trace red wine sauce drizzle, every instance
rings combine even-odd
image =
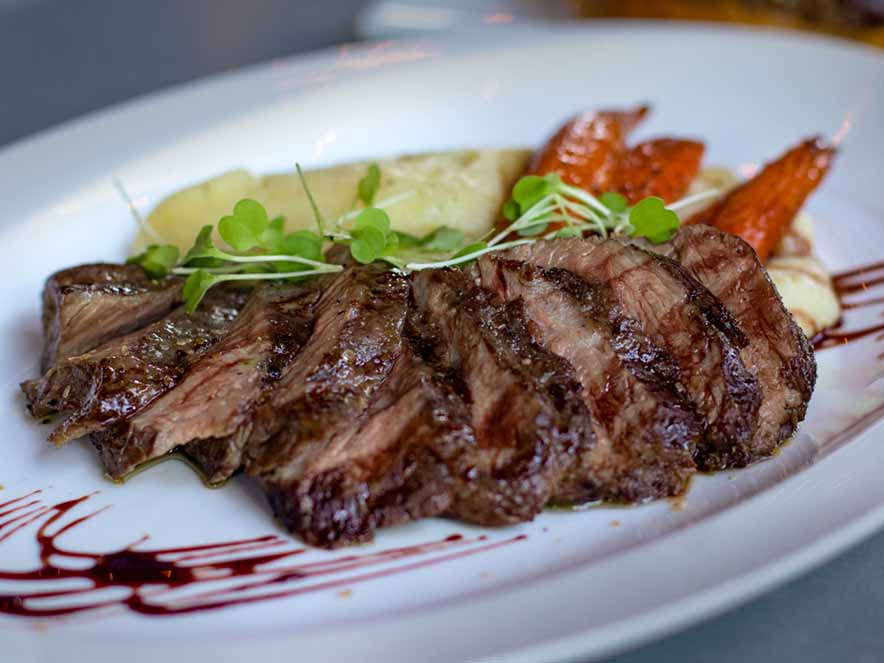
[[[846,297],[867,293],[871,288],[884,284],[884,261],[882,261],[835,274],[832,279],[834,288],[839,298],[843,310],[856,310],[884,304],[884,297],[850,299]],[[817,350],[844,345],[871,336],[876,336],[876,340],[884,340],[884,322],[853,329],[845,327],[843,320],[839,320],[834,326],[817,334],[812,341],[814,348]],[[877,357],[884,360],[884,352]]]
[[[40,567],[29,571],[0,570],[0,581],[28,581],[28,590],[13,593],[0,589],[0,614],[34,617],[62,616],[117,606],[145,615],[166,616],[198,612],[328,590],[456,559],[526,539],[525,534],[489,542],[484,535],[468,538],[457,534],[426,543],[361,554],[349,554],[319,561],[297,563],[296,557],[306,552],[306,548],[293,548],[289,540],[274,535],[241,540],[184,547],[147,550],[139,549],[145,538],[119,551],[107,553],[68,550],[61,546],[60,538],[96,517],[104,508],[62,523],[66,516],[93,496],[89,495],[46,507],[37,491],[0,504],[0,544],[34,524],[39,552]],[[121,588],[129,590],[127,597],[105,599],[102,589]],[[61,558],[80,561],[80,565],[62,565]],[[78,581],[74,587],[58,586],[64,580]]]

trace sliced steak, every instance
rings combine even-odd
[[[27,397],[31,411],[37,418],[56,413],[69,415],[50,435],[50,441],[59,444],[97,430],[131,415],[178,382],[189,365],[216,343],[226,331],[244,303],[247,294],[244,290],[216,288],[210,291],[198,310],[190,316],[180,307],[161,320],[130,334],[111,340],[89,352],[60,361],[41,378],[23,383],[22,388]]]
[[[696,461],[701,469],[720,469],[736,463],[755,434],[761,395],[757,380],[741,361],[740,350],[749,342],[731,316],[713,295],[674,261],[640,249],[622,241],[597,238],[571,240],[555,240],[516,247],[507,251],[505,257],[544,267],[566,269],[589,281],[607,283],[624,314],[638,323],[641,333],[670,356],[678,367],[680,381],[705,421],[704,437],[697,449]]]
[[[686,395],[678,389],[678,369],[667,353],[649,341],[639,330],[638,323],[624,315],[607,284],[589,282],[562,268],[547,269],[489,254],[478,261],[470,270],[483,286],[507,301],[522,301],[533,335],[544,347],[567,360],[573,367],[582,387],[582,397],[591,414],[596,443],[578,457],[562,479],[552,500],[559,502],[583,502],[601,499],[633,503],[682,493],[696,468],[692,456],[703,430],[702,422]]]
[[[180,446],[197,461],[210,483],[220,482],[233,474],[240,466],[244,440],[241,432],[247,428],[255,403],[274,383],[296,355],[312,331],[313,309],[321,294],[320,281],[316,280],[306,285],[258,286],[226,335],[189,368],[178,384],[135,414],[95,434],[94,438],[100,447],[106,470],[114,478],[125,476],[141,463],[169,452]]]
[[[366,412],[353,419],[325,444],[303,444],[293,448],[285,466],[298,469],[285,480],[264,481],[264,485],[274,510],[288,527],[309,543],[327,548],[370,540],[374,529],[444,513],[451,505],[453,484],[445,459],[458,455],[472,442],[467,410],[459,398],[441,385],[434,374],[414,355],[407,341],[386,379],[374,394]]]
[[[759,412],[759,425],[749,444],[731,454],[730,463],[736,466],[744,465],[772,453],[779,444],[790,437],[804,417],[816,381],[816,364],[810,343],[785,307],[754,250],[740,238],[705,225],[683,227],[670,242],[657,246],[648,245],[647,248],[675,259],[722,302],[750,341],[741,351],[742,361],[758,380],[763,397]]]
[[[553,496],[563,470],[595,443],[588,412],[580,396],[580,386],[567,362],[532,342],[520,301],[497,305],[492,294],[477,287],[459,270],[446,269],[420,272],[413,276],[414,299],[426,325],[426,345],[432,349],[432,361],[447,371],[469,408],[476,445],[449,461],[457,484],[450,513],[471,522],[496,525],[531,520]]]
[[[257,404],[247,433],[245,467],[264,487],[279,518],[293,528],[314,517],[305,511],[299,496],[310,482],[311,460],[344,444],[367,411],[378,389],[384,382],[403,353],[402,331],[408,309],[409,285],[405,277],[386,270],[383,265],[352,266],[340,274],[325,291],[317,304],[313,332],[296,359],[284,369],[275,386]],[[302,533],[315,530],[317,540],[323,539],[333,546],[334,534],[319,525],[305,525]],[[339,518],[346,521],[350,516],[342,513]],[[358,536],[341,531],[340,536]]]
[[[106,341],[144,326],[166,315],[180,301],[181,281],[178,277],[151,281],[140,266],[101,263],[84,265],[60,271],[49,277],[44,286],[42,320],[44,335],[44,345],[41,361],[41,372],[45,372],[58,360],[84,353]]]

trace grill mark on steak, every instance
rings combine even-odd
[[[476,443],[468,452],[451,459],[452,475],[457,483],[450,513],[467,521],[495,525],[531,520],[551,498],[564,468],[594,443],[589,414],[579,395],[581,390],[568,363],[532,342],[519,301],[498,306],[490,293],[473,286],[465,275],[458,270],[444,269],[416,273],[412,280],[415,303],[422,316],[426,347],[430,349],[430,361],[451,375],[451,381],[470,408],[470,418]]]
[[[181,280],[175,277],[151,281],[140,266],[101,263],[78,266],[60,271],[47,278],[42,295],[42,323],[44,334],[44,344],[41,359],[41,372],[45,372],[59,360],[84,353],[111,339],[149,324],[164,316],[181,301]]]
[[[561,504],[599,500],[635,502],[682,493],[696,468],[691,456],[702,432],[702,422],[684,393],[677,390],[678,370],[671,358],[642,335],[636,322],[624,316],[606,285],[584,281],[571,272],[556,268],[547,269],[491,255],[482,257],[471,270],[483,287],[491,290],[507,301],[521,301],[537,342],[570,362],[582,387],[582,397],[591,414],[596,443],[574,461],[558,485],[553,501]]]
[[[702,468],[715,466],[748,444],[755,432],[761,396],[757,381],[743,364],[738,350],[747,340],[732,318],[716,298],[672,260],[640,249],[626,242],[596,238],[554,240],[516,247],[505,252],[502,256],[547,268],[556,267],[568,270],[587,280],[604,282],[608,284],[625,315],[639,323],[642,332],[655,345],[666,351],[679,367],[680,381],[706,423],[703,438],[697,448],[697,463]]]
[[[216,343],[229,327],[245,300],[246,292],[236,289],[218,289],[209,293],[203,306],[193,315],[188,315],[181,306],[163,319],[137,331],[111,340],[89,352],[60,361],[42,377],[22,384],[32,413],[37,417],[58,413],[69,415],[50,435],[50,442],[60,444],[102,428],[132,414],[178,382],[189,365]]]
[[[304,520],[297,494],[311,469],[312,459],[335,453],[356,431],[375,394],[403,353],[402,331],[408,307],[409,287],[407,278],[376,265],[348,267],[324,292],[317,306],[313,333],[294,362],[285,369],[276,384],[257,404],[247,439],[244,461],[247,472],[257,478],[270,497],[277,516],[292,528]],[[333,536],[324,530],[316,538],[328,540]]]
[[[307,284],[265,285],[257,287],[225,336],[189,368],[177,386],[161,395],[137,413],[98,434],[105,467],[111,477],[120,478],[131,472],[139,464],[172,451],[179,446],[199,464],[210,483],[217,483],[229,477],[240,467],[244,436],[254,405],[294,358],[313,329],[313,310],[321,294],[321,280]]]
[[[769,455],[785,440],[791,436],[804,417],[816,378],[816,363],[809,341],[783,305],[779,295],[753,249],[739,237],[702,225],[684,226],[670,242],[658,246],[648,245],[644,247],[678,260],[682,266],[717,297],[736,320],[748,338],[748,343],[741,350],[741,357],[745,365],[757,377],[763,396],[759,412],[759,425],[749,443],[710,464],[708,469],[717,469],[728,466],[742,466]]]
[[[383,384],[374,394],[369,409],[325,445],[303,444],[294,449],[290,462],[301,469],[290,481],[265,483],[265,488],[274,510],[288,527],[309,543],[328,548],[371,540],[374,529],[444,513],[451,503],[453,482],[445,459],[461,454],[472,439],[466,408],[414,353],[410,341],[406,338],[400,354]]]

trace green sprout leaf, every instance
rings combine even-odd
[[[665,207],[663,200],[658,197],[649,197],[642,200],[631,209],[629,217],[629,222],[633,229],[632,236],[646,238],[654,244],[658,244],[668,241],[679,228],[680,222],[678,215]]]
[[[306,230],[301,230],[285,235],[278,244],[277,250],[280,254],[299,257],[317,261],[323,261],[322,246],[322,240],[316,233]],[[276,261],[273,266],[280,272],[289,272],[310,269],[310,266],[299,263],[284,261]]]
[[[318,261],[322,261],[323,257],[322,252],[322,240],[316,233],[306,230],[301,230],[285,235],[280,243],[281,252],[285,255],[297,256],[308,259]]]
[[[612,212],[617,213],[622,213],[626,211],[628,206],[626,198],[620,194],[615,192],[610,191],[604,193],[599,197],[599,201]]]
[[[210,225],[205,225],[199,232],[193,246],[184,257],[183,264],[191,266],[209,267],[217,265],[211,264],[207,264],[206,261],[223,261],[229,256],[215,247],[212,240],[213,227]]]
[[[384,211],[377,208],[366,208],[356,217],[351,235],[352,239],[350,246],[351,254],[356,261],[365,264],[371,263],[387,253],[394,251],[398,248],[398,236],[390,231],[390,221],[388,216]]]
[[[164,278],[178,262],[179,254],[178,248],[172,245],[159,245],[155,244],[150,246],[142,253],[132,257],[127,260],[127,264],[135,264],[141,266],[149,277],[156,279]]]
[[[200,269],[190,274],[183,285],[182,294],[184,300],[187,313],[192,314],[199,305],[206,293],[220,278],[208,273],[204,270]]]
[[[284,230],[285,220],[283,216],[278,216],[269,222],[267,229],[261,234],[260,241],[260,246],[274,253],[280,252],[280,244],[284,236]]]
[[[545,198],[556,193],[562,185],[560,177],[553,172],[544,176],[530,175],[521,177],[513,186],[511,199],[505,202],[501,211],[502,215],[509,221],[515,221],[521,217],[536,204]]]
[[[464,233],[459,230],[445,226],[440,226],[424,237],[419,241],[419,245],[423,250],[431,252],[437,252],[454,251],[463,245],[464,241]]]
[[[221,218],[218,224],[219,233],[223,240],[235,250],[242,252],[247,251],[261,244],[263,235],[269,228],[268,214],[262,204],[252,199],[242,199],[236,203],[232,215],[228,215]]]
[[[391,255],[395,253],[399,250],[400,246],[399,239],[398,235],[394,232],[390,232],[387,236],[385,246],[382,252],[383,256]]]
[[[398,231],[393,231],[393,233],[397,238],[400,249],[409,249],[417,247],[421,244],[422,240],[419,238],[404,232]]]
[[[353,240],[350,245],[351,254],[356,261],[362,264],[369,264],[379,258],[384,252],[387,243],[387,239],[381,231],[373,227],[365,227],[356,229],[352,233]]]
[[[467,256],[475,252],[480,251],[488,247],[488,243],[483,241],[479,241],[469,245],[465,247],[459,251],[451,258],[452,260],[466,256]]]
[[[380,168],[377,163],[371,163],[368,167],[366,174],[359,180],[357,189],[359,199],[368,207],[372,205],[376,194],[380,187],[381,177],[381,173]]]
[[[514,200],[510,199],[504,203],[502,210],[502,215],[509,221],[514,221],[520,216],[520,205]]]
[[[559,238],[572,238],[579,237],[582,235],[581,231],[577,228],[566,226],[557,231],[554,237]]]
[[[354,230],[358,230],[368,228],[373,228],[379,231],[385,238],[390,232],[390,228],[391,224],[388,215],[383,210],[376,208],[367,208],[361,212],[356,218],[354,224]]]
[[[517,232],[518,236],[527,237],[538,235],[546,231],[548,224],[546,223],[542,223],[534,225],[519,229]]]
[[[524,213],[542,199],[554,193],[556,189],[561,183],[559,176],[553,173],[542,177],[534,175],[523,176],[514,186],[512,193],[512,199],[519,205],[521,213]]]

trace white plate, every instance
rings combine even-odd
[[[113,550],[149,534],[142,548],[178,546],[280,533],[259,493],[243,478],[218,491],[208,491],[184,465],[167,462],[119,487],[106,482],[86,442],[55,450],[42,441],[44,431],[26,419],[15,384],[33,375],[40,340],[38,294],[45,275],[63,266],[95,259],[120,259],[135,229],[110,180],[117,173],[145,210],[173,189],[238,165],[261,171],[407,151],[481,145],[535,144],[575,109],[650,101],[655,111],[642,134],[677,133],[703,137],[709,146],[707,162],[736,165],[764,161],[811,132],[841,137],[844,145],[833,173],[809,206],[819,223],[819,252],[834,270],[883,258],[884,57],[878,52],[838,42],[778,33],[674,26],[609,24],[602,27],[513,32],[491,45],[476,37],[455,43],[410,42],[348,48],[264,65],[127,104],[12,146],[0,154],[4,296],[0,303],[3,442],[0,503],[39,488],[46,505],[100,490],[78,513],[109,504],[110,508],[65,536],[65,547]],[[444,553],[427,552],[361,569],[277,584],[271,589],[311,587],[316,591],[188,616],[144,617],[120,607],[64,619],[0,617],[1,657],[24,663],[78,655],[93,662],[215,660],[437,661],[473,658],[528,661],[597,657],[707,617],[816,565],[884,524],[883,444],[884,372],[879,341],[871,339],[820,353],[820,378],[808,419],[781,455],[745,470],[697,478],[681,510],[666,502],[635,508],[545,513],[530,525],[487,531],[446,520],[429,520],[384,532],[357,555],[440,539],[453,532],[489,539],[463,544],[462,551],[525,534],[527,538],[480,553],[358,582],[352,574],[416,564]],[[33,527],[0,542],[0,570],[33,567],[37,556]],[[311,550],[297,557],[299,563],[352,555]],[[879,318],[880,310],[868,309],[847,319],[852,325]]]

